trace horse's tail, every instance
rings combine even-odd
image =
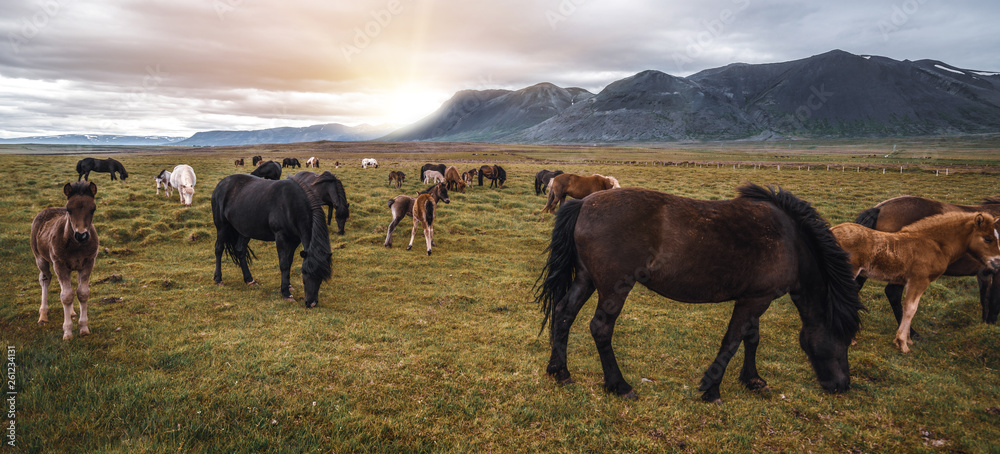
[[[865,227],[869,228],[874,229],[877,223],[880,212],[880,205],[863,211],[857,216],[854,222]]]
[[[551,241],[545,252],[549,252],[549,257],[540,275],[535,284],[535,302],[541,304],[541,311],[544,315],[540,331],[544,331],[550,320],[554,318],[555,307],[566,295],[575,278],[577,259],[577,248],[575,244],[574,234],[577,221],[582,205],[582,201],[574,199],[563,204],[556,214]]]
[[[433,225],[433,222],[435,214],[435,205],[433,201],[429,199],[425,203],[425,216],[426,224],[428,227]]]
[[[224,216],[224,203],[225,199],[224,194],[229,187],[221,187],[227,180],[223,180],[215,189],[211,197],[211,204],[214,224],[220,231],[219,238],[223,243],[223,249],[226,256],[230,258],[235,265],[240,266],[240,258],[244,259],[249,267],[256,257],[248,242],[245,247],[245,251],[241,254],[236,248],[240,241],[240,235]],[[224,230],[228,234],[221,234]]]
[[[859,300],[857,283],[854,278],[848,254],[838,243],[831,231],[829,225],[809,203],[800,199],[789,192],[776,187],[765,188],[752,184],[748,184],[738,189],[741,197],[771,203],[783,211],[794,221],[805,238],[815,260],[825,288],[826,320],[835,335],[843,339],[852,339],[860,327],[860,317],[859,312],[866,309]]]

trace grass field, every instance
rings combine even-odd
[[[40,288],[28,241],[31,219],[42,208],[63,205],[62,185],[76,179],[75,161],[99,149],[7,147],[0,154],[6,177],[0,181],[0,254],[8,261],[0,269],[0,345],[15,368],[15,441],[26,452],[702,452],[730,451],[895,452],[905,451],[1000,452],[1000,327],[982,324],[975,281],[971,278],[942,278],[925,293],[913,326],[924,335],[907,356],[892,347],[895,323],[879,284],[871,282],[862,290],[863,328],[850,352],[853,390],[839,396],[823,393],[797,341],[800,320],[787,295],[776,301],[762,318],[758,368],[773,389],[765,394],[746,391],[736,379],[743,355],[737,354],[722,383],[723,406],[703,403],[696,385],[717,352],[733,304],[687,305],[666,300],[638,286],[625,305],[614,340],[622,370],[641,398],[629,402],[603,393],[601,367],[588,328],[591,300],[572,328],[568,364],[577,384],[557,385],[543,373],[550,352],[531,290],[543,264],[553,216],[538,214],[545,201],[533,194],[533,175],[542,168],[613,175],[625,186],[639,186],[702,199],[730,199],[741,183],[776,184],[811,202],[831,224],[853,220],[858,212],[888,198],[906,193],[970,204],[1000,192],[997,146],[993,141],[956,144],[953,156],[945,143],[921,142],[892,157],[869,158],[864,169],[851,171],[861,156],[884,156],[892,142],[796,145],[796,149],[752,145],[626,148],[435,144],[317,144],[175,151],[133,150],[116,156],[130,171],[129,183],[110,182],[106,174],[91,174],[99,189],[95,222],[102,244],[92,280],[90,336],[62,341],[57,284],[50,290],[51,323],[36,325]],[[258,257],[251,269],[261,286],[245,287],[233,263],[223,263],[224,287],[212,284],[215,235],[209,197],[217,181],[234,172],[233,159],[258,154],[271,158],[316,156],[344,182],[352,209],[345,236],[331,235],[334,276],[322,286],[317,309],[282,300],[274,243],[251,242]],[[399,224],[392,249],[382,247],[390,217],[385,200],[400,193],[416,194],[421,163],[455,163],[461,171],[496,161],[507,169],[509,181],[503,190],[475,186],[439,206],[433,257],[425,256],[420,236],[408,252],[409,220]],[[193,166],[199,176],[193,207],[154,193],[153,175],[182,162]],[[390,169],[408,174],[402,191],[386,187]],[[380,160],[380,169],[360,169],[360,158],[370,155]],[[291,275],[296,297],[302,299],[298,259]],[[10,417],[1,415],[6,446]],[[648,165],[595,163],[626,160]]]

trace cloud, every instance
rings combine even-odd
[[[351,2],[292,0],[278,4],[253,0],[180,0],[176,1],[104,0],[6,0],[0,23],[0,125],[0,137],[85,132],[189,135],[202,129],[232,129],[339,122],[349,124],[406,121],[423,111],[429,113],[458,89],[520,88],[544,81],[598,91],[610,82],[650,68],[681,76],[735,62],[760,63],[794,60],[838,48],[854,53],[883,55],[895,59],[939,59],[960,67],[996,71],[997,53],[992,31],[1000,16],[1000,5],[984,0],[944,3],[925,0],[879,0],[809,3],[787,0],[710,0],[699,2],[667,2],[647,0],[517,0],[506,2],[462,2],[455,0],[363,0]]]

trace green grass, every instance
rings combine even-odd
[[[825,152],[837,143],[810,143],[780,155],[759,145],[664,148],[543,147],[476,144],[320,144],[175,151],[135,150],[116,156],[132,174],[127,185],[108,181],[106,174],[92,174],[99,187],[96,223],[102,248],[94,272],[90,311],[92,336],[61,341],[61,308],[54,304],[49,325],[36,325],[39,288],[28,241],[31,219],[41,208],[63,205],[62,185],[75,179],[74,164],[82,155],[0,154],[7,176],[0,184],[0,253],[9,260],[0,270],[0,343],[17,348],[17,445],[29,452],[439,452],[902,451],[998,452],[1000,416],[989,410],[1000,406],[1000,327],[981,324],[975,280],[945,277],[930,286],[914,322],[924,337],[907,356],[893,349],[894,320],[877,282],[863,288],[861,298],[870,309],[851,355],[853,390],[840,396],[823,393],[797,341],[800,319],[787,297],[777,300],[762,318],[758,368],[773,390],[762,395],[745,390],[736,379],[742,354],[737,354],[722,384],[723,407],[700,402],[697,383],[712,360],[731,310],[731,303],[697,306],[674,303],[639,287],[631,293],[616,329],[615,345],[623,372],[641,397],[629,402],[603,393],[601,368],[588,327],[591,300],[570,333],[569,364],[577,384],[557,385],[543,373],[550,352],[531,290],[544,260],[553,216],[538,214],[545,201],[533,194],[533,173],[542,168],[613,175],[624,184],[706,199],[730,199],[741,183],[778,184],[814,204],[832,224],[851,220],[860,211],[890,197],[908,193],[967,204],[1000,193],[1000,179],[981,170],[996,167],[996,148],[959,144],[963,173],[936,177],[933,172],[840,171],[838,164],[853,165],[856,155],[876,153],[859,141],[842,144],[850,153]],[[331,235],[334,273],[321,289],[318,308],[303,308],[298,259],[291,277],[299,302],[281,300],[274,243],[251,242],[259,257],[251,269],[261,286],[245,287],[234,264],[223,263],[224,287],[212,285],[214,232],[208,198],[217,181],[234,172],[232,159],[257,154],[272,157],[319,155],[326,170],[337,159],[352,208],[346,236]],[[411,225],[407,219],[396,230],[393,250],[381,247],[390,218],[385,201],[398,193],[416,193],[418,168],[425,162],[455,163],[462,170],[500,161],[508,171],[508,186],[501,190],[475,186],[438,208],[434,255],[427,258],[419,232],[412,251],[405,251]],[[153,175],[182,162],[192,165],[199,176],[192,208],[154,194]],[[401,192],[387,187],[388,170],[403,170],[408,177]],[[812,162],[813,168],[739,166],[732,163]],[[358,162],[365,153],[376,153],[382,168],[362,170]],[[689,164],[664,166],[597,163],[612,160]],[[919,146],[946,156],[946,144],[926,140]],[[905,165],[927,165],[926,160],[903,158]],[[58,287],[53,284],[49,302],[58,301]]]

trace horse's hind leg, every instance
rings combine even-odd
[[[49,321],[48,316],[49,309],[48,304],[48,297],[49,285],[51,281],[51,268],[49,262],[40,258],[36,258],[36,264],[40,270],[39,277],[39,282],[41,289],[41,302],[39,310],[39,316],[38,323],[41,324]]]
[[[427,249],[427,256],[431,255],[433,243],[433,228],[431,224],[426,224],[424,229],[424,233]]]
[[[604,387],[605,391],[630,399],[637,398],[632,386],[625,380],[620,370],[612,344],[612,340],[615,324],[630,290],[634,286],[634,282],[622,281],[615,284],[612,289],[598,289],[598,305],[590,325],[591,334],[594,340],[601,360],[605,383]]]
[[[902,302],[904,290],[904,286],[897,284],[887,284],[884,291],[892,309],[898,326],[901,322],[903,313],[902,308]],[[910,338],[918,341],[921,337],[911,326],[910,331]]]
[[[550,322],[551,355],[546,370],[547,374],[562,383],[573,383],[567,365],[567,351],[569,331],[584,303],[588,300],[595,290],[593,283],[588,273],[584,270],[578,270],[576,276],[567,293],[560,301],[551,303],[555,305]]]
[[[405,217],[405,212],[397,215],[393,210],[393,219],[388,227],[386,239],[384,245],[387,249],[392,247],[392,238],[394,231],[401,220]]]
[[[411,232],[411,237],[409,243],[407,247],[407,250],[411,250],[415,236],[416,233],[420,222],[419,218],[414,213],[414,221],[413,226]]]

